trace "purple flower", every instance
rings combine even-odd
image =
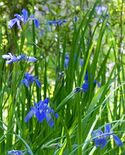
[[[41,87],[41,83],[40,82],[37,78],[38,77],[35,77],[29,73],[25,73],[24,78],[21,82],[22,83],[27,87],[29,87],[34,81],[36,83],[38,87]]]
[[[18,27],[20,29],[21,29],[21,25],[20,22],[23,22],[25,24],[28,20],[28,11],[25,9],[22,10],[22,15],[18,14],[13,15],[16,17],[14,19],[10,20],[8,26],[10,27],[8,28],[12,28],[16,23]]]
[[[121,140],[120,141],[119,137],[114,134],[112,130],[111,132],[111,124],[106,124],[105,126],[104,133],[103,131],[99,129],[92,132],[92,138],[96,146],[97,147],[104,148],[105,147],[107,143],[107,139],[111,137],[112,136],[117,146],[122,146],[123,144]]]
[[[10,150],[12,151],[8,151],[8,155],[23,155],[24,153],[22,151],[18,150]]]
[[[57,119],[58,118],[58,114],[54,112],[54,110],[48,106],[49,100],[49,98],[46,98],[44,101],[40,100],[39,102],[34,104],[34,107],[31,107],[30,111],[28,113],[25,118],[25,122],[28,122],[31,118],[34,114],[35,115],[38,121],[41,122],[44,120],[46,120],[50,127],[53,127],[54,126],[54,122],[53,117],[54,115]]]
[[[36,27],[38,28],[39,26],[39,22],[36,18],[35,19],[33,14],[32,16],[28,18],[28,11],[25,9],[23,9],[22,12],[21,16],[20,14],[15,14],[14,16],[15,18],[10,20],[8,24],[8,27],[11,28],[16,24],[17,24],[18,28],[21,29],[21,22],[25,24],[30,20],[33,20]]]
[[[97,147],[104,148],[106,146],[107,142],[107,140],[105,136],[101,136],[103,135],[103,132],[99,129],[97,130],[96,130],[92,132],[92,137],[94,142],[96,146]],[[94,138],[95,137],[97,138]]]

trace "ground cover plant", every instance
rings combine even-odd
[[[45,0],[18,1],[14,0],[10,1],[6,0],[4,1],[0,0],[0,11],[1,15],[0,22],[0,110],[0,155],[63,155],[99,155],[103,154],[112,155],[125,155],[125,149],[124,143],[125,139],[125,62],[125,39],[124,34],[125,30],[124,25],[125,15],[125,2],[122,0],[113,0],[109,1],[97,0],[83,0],[70,1],[66,0],[62,1],[53,0],[43,1]]]

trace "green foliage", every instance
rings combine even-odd
[[[124,154],[125,150],[124,145],[121,147],[116,146],[112,140],[102,149],[95,147],[91,134],[93,130],[103,127],[107,123],[111,123],[113,129],[118,135],[124,143],[125,120],[124,116],[125,106],[125,77],[124,32],[124,23],[125,3],[121,0],[108,2],[87,0],[81,1],[42,1],[38,0],[29,2],[29,1],[14,1],[0,1],[0,12],[2,17],[0,20],[1,27],[0,28],[0,85],[1,83],[0,92],[0,154],[6,154],[10,150],[23,150],[25,154],[38,155],[81,155],[118,154],[116,155]],[[39,123],[34,116],[28,123],[24,123],[24,118],[34,103],[44,99],[50,97],[50,106],[59,114],[58,119],[54,119],[54,127],[52,128],[44,121]],[[23,25],[21,31],[15,26],[11,29],[8,28],[8,21],[14,17],[14,13],[20,13],[23,8],[29,9],[30,14],[35,13],[35,17],[39,18],[40,24],[40,28],[36,29],[32,21]],[[30,63],[22,61],[8,64],[2,59],[2,55],[10,52],[16,55],[24,54],[35,57],[39,60],[35,63]],[[29,72],[38,77],[42,84],[40,89],[34,84],[27,88],[21,82],[24,76],[25,72]],[[60,25],[48,25],[49,20],[67,19],[67,22]],[[82,85],[85,81],[84,78],[87,70],[88,74],[89,88],[86,93],[82,89]],[[100,15],[96,11],[96,7],[102,5],[108,8],[106,12]],[[69,62],[67,67],[65,67],[65,59],[66,53],[69,57]],[[101,88],[95,85],[94,80],[98,81],[101,84]],[[83,62],[81,66],[80,63],[81,58]],[[74,20],[77,16],[77,21]]]

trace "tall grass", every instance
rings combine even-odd
[[[81,6],[85,3],[80,0],[80,8],[74,14],[66,17],[67,22],[61,25],[48,25],[47,21],[54,16],[47,15],[45,22],[41,24],[39,29],[35,28],[34,23],[32,22],[22,26],[22,30],[18,30],[16,26],[11,29],[4,25],[1,26],[0,35],[0,49],[1,53],[0,66],[0,121],[0,155],[5,154],[10,150],[22,150],[25,154],[38,155],[84,155],[115,154],[120,155],[125,153],[124,145],[121,147],[116,146],[112,138],[103,149],[95,146],[91,135],[93,130],[100,128],[103,129],[106,123],[111,123],[113,131],[119,136],[124,144],[124,135],[125,123],[124,115],[125,105],[124,107],[125,96],[124,55],[122,47],[124,39],[124,31],[123,14],[124,2],[120,2],[120,20],[117,28],[120,37],[116,37],[110,17],[109,11],[97,16],[96,8],[101,3],[96,2],[83,11]],[[46,121],[40,122],[34,117],[27,123],[24,122],[25,117],[34,103],[43,100],[48,97],[50,98],[49,106],[53,108],[59,115],[57,119],[54,118],[54,127],[51,128]],[[34,63],[29,63],[25,61],[15,62],[11,64],[6,64],[4,59],[2,59],[2,55],[9,52],[18,55],[22,53],[27,55],[36,57],[38,60]],[[38,77],[42,84],[41,89],[34,84],[27,88],[21,82],[26,71]],[[86,71],[88,74],[89,89],[85,92],[82,90],[82,85],[85,81]],[[39,36],[39,30],[43,27],[45,28],[42,36]],[[66,59],[66,55],[68,55],[68,65],[65,67]],[[78,18],[78,21],[73,20],[76,14]],[[93,81],[96,80],[100,85],[100,87]],[[80,60],[82,60],[82,64],[80,64]]]

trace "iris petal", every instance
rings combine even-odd
[[[89,88],[89,84],[90,83],[87,82],[83,83],[82,88],[84,92],[87,92]]]
[[[40,25],[40,24],[38,20],[36,19],[34,19],[34,24],[36,27],[37,29]]]
[[[16,24],[17,20],[15,17],[14,19],[10,20],[8,24],[8,27],[11,28]]]
[[[105,129],[104,132],[106,133],[110,133],[111,131],[111,123],[110,125],[109,123],[105,125]]]
[[[39,80],[37,79],[35,79],[35,81],[38,87],[41,87],[41,84]]]
[[[107,142],[106,138],[102,137],[104,138],[95,138],[94,142],[95,142],[96,147],[99,147],[104,148],[106,146]]]
[[[23,18],[23,22],[26,23],[28,19],[28,11],[25,9],[22,10]]]
[[[24,120],[26,123],[29,121],[34,114],[33,110],[31,109],[26,116]]]
[[[8,155],[23,155],[23,152],[19,150],[10,150],[12,151],[8,151]]]
[[[26,59],[26,55],[24,54],[20,54],[22,55],[17,56],[18,61],[25,59],[24,60]]]
[[[64,63],[64,67],[67,68],[69,63],[69,55],[67,54],[66,53]]]
[[[2,58],[5,59],[10,59],[11,58],[9,54],[7,55],[2,55]]]
[[[88,80],[88,72],[87,70],[84,78],[85,82],[88,82],[89,78]]]
[[[36,62],[38,60],[34,57],[27,57],[27,61],[30,62]]]
[[[119,137],[114,134],[113,133],[113,138],[116,144],[116,145],[120,146],[124,145],[123,144]]]
[[[35,115],[39,122],[42,122],[45,118],[45,114],[42,112],[41,112],[38,110],[35,114]]]
[[[24,84],[25,84],[26,87],[30,87],[28,86],[30,85],[27,79],[24,79],[20,82]]]

